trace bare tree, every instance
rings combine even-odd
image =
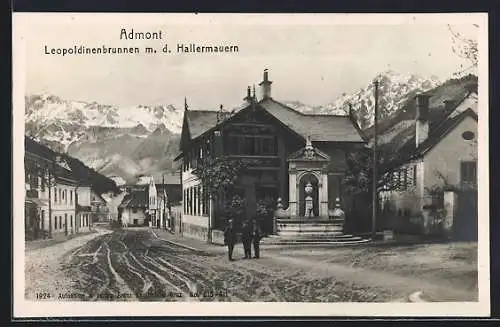
[[[461,69],[455,75],[460,75],[470,71],[477,68],[478,62],[478,41],[475,39],[466,37],[461,33],[455,30],[449,24],[447,25],[452,37],[453,46],[452,47],[453,52],[460,57],[466,59],[471,64],[467,67],[463,67],[461,64]],[[478,25],[474,24],[475,29],[480,27]]]

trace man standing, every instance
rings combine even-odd
[[[233,261],[234,260],[232,257],[234,246],[236,242],[236,232],[234,228],[233,221],[232,219],[229,219],[225,228],[224,233],[224,244],[228,246],[228,255],[229,261]]]
[[[255,255],[254,258],[259,258],[260,256],[260,241],[262,237],[262,232],[259,223],[257,219],[253,219],[252,228],[252,232],[251,237],[252,235],[252,241]]]
[[[250,221],[248,220],[247,220],[243,222],[242,229],[242,241],[244,249],[245,257],[243,258],[247,259],[251,259],[251,253],[252,233],[252,226]]]

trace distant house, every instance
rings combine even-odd
[[[152,226],[156,226],[160,225],[160,215],[158,212],[158,205],[157,192],[155,182],[153,177],[151,177],[150,176],[147,190],[148,196],[148,213],[152,223]]]
[[[396,217],[396,226],[406,226],[406,230],[430,232],[435,224],[452,224],[454,237],[462,239],[477,239],[477,132],[478,110],[477,80],[472,76],[458,80],[452,80],[432,90],[418,95],[407,104],[405,108],[385,126],[381,128],[379,140],[382,151],[388,155],[389,169],[384,176],[386,181],[385,190],[380,193],[382,208],[394,210]],[[454,206],[445,213],[444,193],[451,190],[455,192]],[[458,213],[452,221],[445,221],[444,217],[452,215],[451,211]],[[428,214],[432,211],[441,211],[441,218],[436,214]]]
[[[79,183],[73,173],[66,160],[58,153],[26,136],[25,138],[25,154],[24,159],[25,181],[25,234],[27,240],[45,237],[56,237],[60,235],[70,235],[78,231],[76,227],[76,190]]]
[[[122,202],[119,206],[119,216],[122,222],[124,222],[129,225],[140,226],[144,225],[147,221],[147,215],[148,205],[147,192],[146,188],[141,190],[134,190],[129,193],[123,198]]]
[[[109,210],[107,203],[107,201],[99,194],[94,190],[91,190],[91,203],[90,201],[91,208],[91,212],[92,222],[108,222],[110,221]]]
[[[171,206],[179,204],[182,196],[182,192],[179,174],[167,173],[169,174],[157,174],[154,176],[149,177],[148,192],[148,211],[153,227],[157,227],[168,228],[171,224],[169,220],[170,215],[169,211]]]
[[[91,202],[91,186],[86,183],[81,185],[77,189],[77,200],[78,198],[76,209],[76,225],[78,231],[89,231],[90,227],[92,223],[91,215],[92,211]]]

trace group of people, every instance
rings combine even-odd
[[[260,258],[260,241],[262,237],[262,231],[257,220],[255,219],[248,219],[242,222],[241,226],[235,226],[233,219],[229,219],[225,228],[224,233],[224,242],[228,247],[228,257],[230,261],[234,260],[232,256],[235,244],[237,243],[237,239],[238,229],[242,230],[241,231],[241,240],[243,244],[244,250],[244,258],[248,259],[252,258],[252,244],[254,249],[254,258]]]

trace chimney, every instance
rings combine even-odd
[[[251,88],[249,85],[247,88],[247,92],[246,97],[242,100],[244,100],[250,103],[252,101]]]
[[[429,111],[429,101],[430,95],[426,94],[418,94],[416,97],[416,135],[416,148],[421,144],[427,139],[429,131],[429,123],[428,119]]]
[[[261,93],[262,99],[272,98],[271,97],[271,87],[272,81],[269,80],[268,71],[267,67],[264,71],[263,76],[263,81],[259,83],[259,85],[261,88]]]

